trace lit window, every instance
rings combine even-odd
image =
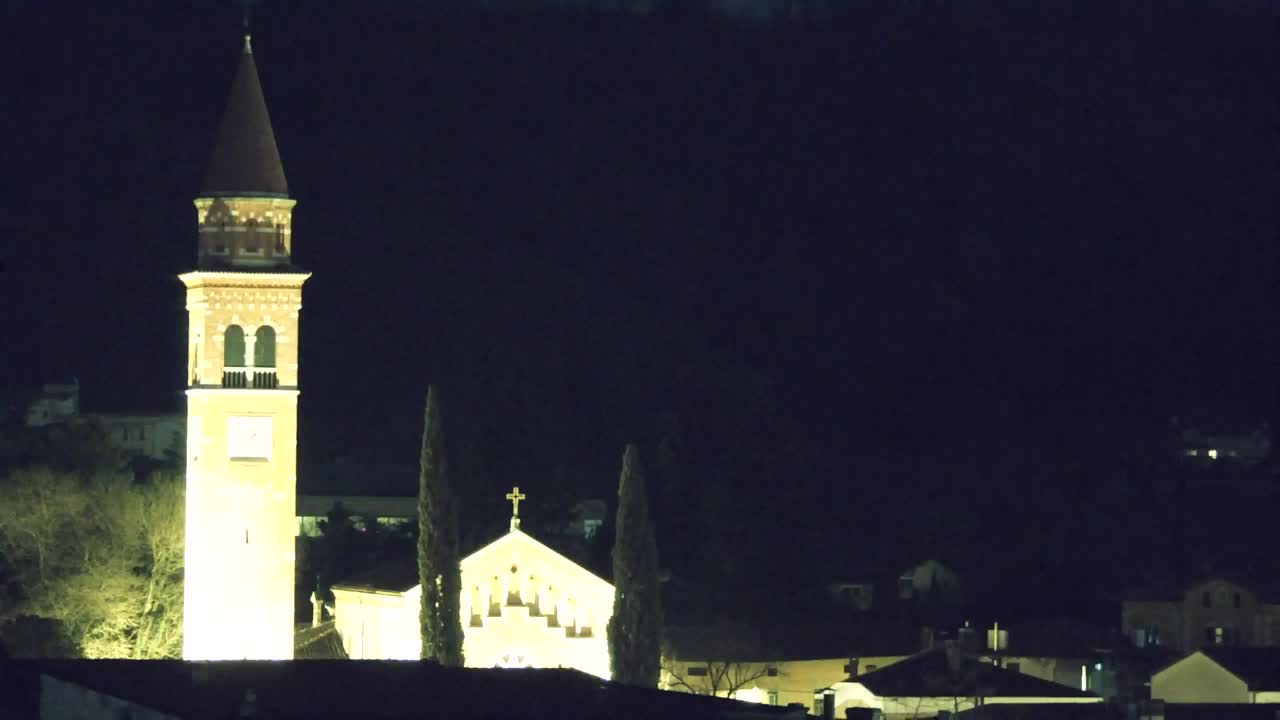
[[[1209,449],[1207,452],[1207,456],[1212,460],[1218,459],[1218,451],[1215,449]]]

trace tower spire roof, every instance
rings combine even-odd
[[[201,190],[201,196],[256,196],[287,197],[287,184],[251,48],[249,31],[246,25],[243,49]]]

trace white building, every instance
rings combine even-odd
[[[141,456],[158,461],[167,459],[171,456],[181,458],[185,452],[185,433],[187,421],[185,414],[113,414],[97,413],[83,416],[83,420],[97,425],[111,442],[131,456]]]
[[[464,627],[464,654],[467,667],[511,667],[574,668],[607,680],[610,675],[606,630],[613,609],[614,587],[519,529],[518,518],[512,517],[511,531],[461,560],[461,615]],[[421,598],[415,567],[407,565],[392,572],[375,571],[372,575],[333,587],[335,626],[350,659],[415,660],[420,656],[419,613]]]
[[[1237,704],[1280,703],[1280,648],[1250,648],[1213,646],[1192,652],[1153,674],[1151,680],[1151,698],[1169,703],[1186,704],[1232,703]],[[1276,705],[1277,715],[1280,716],[1280,705]],[[1221,717],[1230,717],[1229,712]]]

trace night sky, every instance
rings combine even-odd
[[[787,460],[731,462],[779,473],[725,481],[748,492],[787,479],[805,492],[766,511],[802,527],[830,497],[875,496],[877,464],[920,460],[934,469],[893,480],[921,496],[942,492],[982,508],[985,484],[1003,457],[1074,452],[1088,473],[1173,415],[1250,424],[1270,414],[1276,397],[1277,110],[1274,13],[1250,2],[855,2],[837,19],[810,27],[717,24],[665,17],[438,12],[428,3],[267,1],[254,12],[254,50],[296,209],[293,260],[315,274],[303,292],[301,425],[303,463],[345,457],[415,463],[425,385],[446,387],[446,420],[488,469],[475,474],[484,491],[565,483],[579,493],[611,494],[622,441],[657,441],[674,411],[701,469],[713,474],[727,434],[806,450],[805,478],[789,477]],[[239,13],[229,2],[31,2],[6,4],[8,70],[1,296],[12,321],[4,354],[24,382],[79,375],[86,410],[166,410],[183,377],[185,323],[179,274],[195,263],[195,197],[239,52]]]

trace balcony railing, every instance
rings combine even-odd
[[[239,367],[241,368],[223,368],[222,387],[237,389],[274,389],[278,387],[278,380],[275,368]]]

